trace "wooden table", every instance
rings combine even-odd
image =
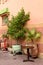
[[[35,48],[31,45],[22,45],[22,48],[26,48],[27,50],[27,60],[23,60],[23,62],[29,61],[34,62],[34,61],[29,59],[29,49]]]

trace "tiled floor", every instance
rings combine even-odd
[[[38,59],[34,59],[34,62],[22,62],[24,61],[22,60],[27,58],[26,55],[18,55],[14,56],[8,52],[6,52],[0,51],[0,65],[43,65],[43,59],[39,59],[38,57]]]

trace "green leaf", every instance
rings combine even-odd
[[[35,38],[35,39],[39,39],[41,37],[41,33],[39,32],[37,32]]]

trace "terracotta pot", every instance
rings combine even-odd
[[[43,43],[39,43],[38,46],[39,52],[39,56],[38,54],[39,58],[43,58]]]

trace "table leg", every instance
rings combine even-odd
[[[34,61],[29,59],[30,53],[29,52],[29,48],[27,48],[27,60],[23,60],[23,62],[25,62],[29,61],[34,62]]]

